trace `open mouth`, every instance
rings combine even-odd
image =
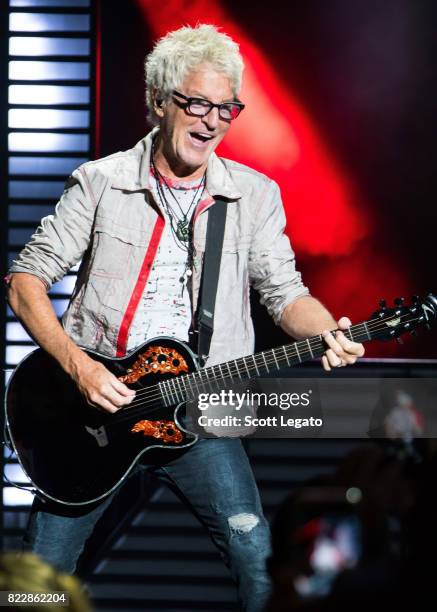
[[[189,134],[192,140],[196,143],[200,144],[204,144],[208,142],[214,138],[214,136],[205,133],[195,132],[190,132]]]

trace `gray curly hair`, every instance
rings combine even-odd
[[[230,80],[233,92],[236,98],[240,90],[244,65],[239,49],[239,45],[226,34],[222,33],[215,26],[207,24],[198,24],[195,28],[186,26],[174,31],[170,32],[157,41],[153,49],[145,58],[146,103],[149,121],[153,124],[159,123],[153,107],[153,97],[155,92],[158,99],[168,99],[172,91],[179,88],[187,74],[203,63],[209,63],[219,72],[223,72]]]

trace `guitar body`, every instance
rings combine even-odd
[[[91,351],[86,352],[94,359],[103,363],[109,370],[137,392],[133,403],[113,415],[88,405],[72,380],[53,359],[41,349],[34,350],[19,365],[10,379],[6,393],[6,421],[9,437],[24,471],[42,496],[69,505],[79,505],[91,503],[106,497],[122,483],[146,450],[154,452],[143,460],[151,463],[161,459],[158,449],[186,449],[196,442],[197,436],[185,430],[179,421],[182,405],[166,407],[157,391],[157,384],[184,373],[197,370],[196,357],[185,344],[172,338],[160,338],[146,343],[124,358],[110,359]],[[161,452],[169,461],[173,454]],[[149,400],[147,396],[148,387],[152,389]]]

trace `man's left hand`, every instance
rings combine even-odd
[[[364,356],[364,347],[361,343],[353,342],[346,337],[341,330],[347,330],[352,324],[349,318],[343,316],[337,323],[339,330],[334,332],[326,330],[322,332],[323,339],[329,347],[322,357],[322,365],[325,370],[329,371],[333,368],[342,367],[348,365],[354,364],[358,358]]]

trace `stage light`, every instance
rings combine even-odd
[[[29,241],[31,237],[35,230],[35,228],[24,228],[20,227],[16,228],[13,227],[8,229],[8,240],[9,244],[15,245],[19,245],[24,244]]]
[[[70,276],[66,276],[62,279],[53,285],[48,293],[55,294],[66,295],[70,296],[73,290],[76,280],[76,276],[71,274]]]
[[[77,167],[88,160],[84,157],[37,157],[33,156],[19,157],[10,156],[8,168],[10,175],[28,174],[35,175],[60,175],[65,177],[72,173]]]
[[[19,198],[32,199],[58,199],[59,195],[63,192],[64,185],[64,181],[49,181],[21,180],[16,181],[9,181],[9,197],[17,199]]]
[[[80,86],[42,85],[11,85],[8,92],[9,104],[55,105],[66,104],[89,104],[90,98],[90,87]]]
[[[6,364],[13,366],[17,365],[25,356],[35,349],[34,345],[21,346],[13,345],[8,345],[6,348]]]
[[[10,155],[8,161],[8,199],[6,203],[9,223],[7,256],[9,265],[16,259],[21,248],[35,231],[40,219],[54,212],[54,203],[64,191],[65,180],[72,171],[90,158],[90,115],[92,91],[91,72],[91,11],[69,12],[44,11],[44,7],[91,7],[90,0],[9,0],[9,7],[13,9],[20,7],[36,7],[38,12],[9,12],[9,31],[14,34],[9,37],[9,61],[8,120],[11,131],[8,136],[8,151],[17,155]],[[10,379],[12,368],[36,347],[21,324],[13,320],[14,315],[8,306],[7,311],[5,360],[7,366],[4,371],[5,383]],[[67,308],[78,268],[77,264],[68,276],[53,286],[50,292],[51,303],[57,316],[61,317]],[[4,506],[27,505],[32,504],[33,494],[6,486],[3,496]],[[7,466],[9,479],[24,482],[28,481],[19,466],[11,463]],[[60,105],[71,105],[72,108],[55,108]],[[31,35],[32,32],[47,32],[47,34]],[[28,32],[30,36],[20,35],[19,31]],[[38,129],[47,131],[20,131]],[[8,450],[4,456],[11,457]],[[55,175],[60,180],[51,180]]]
[[[76,151],[80,152],[89,150],[89,134],[60,134],[48,132],[25,132],[27,133],[11,132],[8,139],[9,145],[9,151],[14,152],[51,152]]]
[[[72,8],[81,7],[90,7],[90,0],[10,0],[10,6],[15,8],[24,7],[74,7]]]
[[[83,110],[32,109],[10,109],[8,115],[8,124],[9,128],[31,128],[50,129],[73,128],[88,128],[90,120],[89,117],[89,111]]]
[[[12,12],[9,17],[9,30],[12,32],[18,31],[23,32],[39,32],[62,31],[88,31],[90,26],[90,19],[89,15],[73,14],[28,13]]]
[[[54,212],[54,205],[36,205],[32,204],[28,205],[18,203],[20,204],[10,204],[8,211],[8,218],[9,222],[20,221],[31,223],[39,223],[40,219]]]
[[[89,39],[81,38],[29,37],[12,36],[9,40],[9,54],[20,56],[57,56],[80,55],[87,56],[90,52],[90,43]]]
[[[57,299],[51,298],[51,302],[57,316],[60,317],[63,315],[67,308],[69,303],[69,299]]]
[[[9,76],[10,80],[27,80],[31,81],[50,80],[88,80],[90,77],[90,66],[89,62],[63,62],[41,61],[24,61],[14,60],[9,62]]]
[[[32,492],[22,489],[18,489],[14,487],[4,487],[3,492],[3,504],[6,506],[29,506],[32,504],[34,496]]]
[[[30,337],[23,327],[19,322],[9,322],[6,326],[6,340],[10,342],[25,341],[31,341]]]

